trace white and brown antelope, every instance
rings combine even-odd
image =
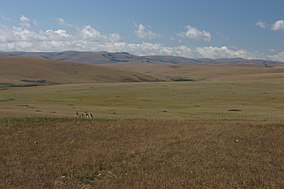
[[[93,119],[93,114],[86,111],[84,113],[76,112],[76,118],[80,118]]]

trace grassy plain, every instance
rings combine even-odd
[[[88,111],[101,118],[138,118],[157,119],[161,118],[174,119],[235,119],[258,120],[278,120],[283,118],[284,104],[284,90],[282,82],[234,82],[230,83],[212,82],[154,82],[150,83],[105,83],[57,85],[33,87],[15,88],[8,88],[0,91],[0,111],[2,116],[7,115],[16,116],[21,114],[29,116],[45,116],[74,117],[76,112],[81,112]],[[228,111],[236,109],[240,111]]]
[[[193,81],[171,82],[107,83],[66,84],[28,87],[14,87],[0,86],[0,188],[157,188],[284,188],[284,93],[282,68],[261,72],[264,68],[260,67],[257,74],[252,74],[248,68],[246,74],[237,77],[238,71],[222,67],[222,70],[213,70],[208,78],[204,77],[209,70],[194,71]],[[180,69],[166,66],[159,76],[159,69],[153,69],[152,74],[161,78],[181,76],[187,77],[192,76],[187,70],[174,71],[166,69]],[[87,111],[93,113],[95,119],[77,119],[75,113]],[[150,72],[145,68],[143,74]]]
[[[209,121],[129,119],[107,119],[83,120],[64,118],[20,118],[16,119],[2,118],[0,130],[0,153],[1,157],[0,172],[0,188],[148,188],[260,188],[283,188],[284,184],[284,149],[284,124],[277,122],[263,122],[231,121],[221,120]]]

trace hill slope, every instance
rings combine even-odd
[[[242,63],[251,64],[264,64],[269,66],[271,64],[280,63],[278,62],[263,60],[248,60],[240,58],[234,58],[212,59],[197,59],[181,57],[173,56],[137,56],[124,52],[116,52],[114,53],[102,51],[103,52],[91,52],[69,51],[65,51],[63,52],[0,52],[0,56],[21,57],[38,58],[42,58],[52,60],[60,60],[72,62],[77,62],[91,64],[100,64],[123,63],[159,63],[182,64],[198,64],[202,63],[211,64],[227,63],[232,64],[238,64]]]
[[[0,83],[19,84],[35,85],[44,84],[51,84],[74,83],[99,82],[122,82],[127,81],[131,82],[148,81],[157,81],[157,79],[152,76],[148,76],[148,75],[131,71],[116,70],[111,68],[102,67],[98,65],[91,65],[71,62],[50,60],[43,59],[11,57],[0,57]]]
[[[144,63],[140,64],[124,63],[118,63],[116,64],[106,64],[102,65],[102,66],[119,70],[125,70],[143,73],[166,81],[184,81],[188,80],[201,81],[236,82],[256,81],[265,81],[284,82],[284,64],[273,64],[269,65],[256,63],[232,63],[230,64],[226,63],[210,64],[212,63],[194,64],[166,64]]]
[[[42,58],[52,60],[60,60],[72,62],[77,62],[91,64],[105,64],[123,62],[127,62],[144,63],[148,62],[148,63],[152,60],[150,60],[146,57],[132,55],[128,53],[124,52],[121,52],[113,53],[102,51],[104,52],[89,52],[69,51],[65,51],[63,52],[0,52],[0,56],[21,57],[38,58]]]

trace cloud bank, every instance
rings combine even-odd
[[[187,45],[172,45],[172,46],[160,43],[145,42],[137,43],[132,43],[122,40],[121,36],[117,33],[112,33],[106,34],[99,31],[93,26],[89,25],[70,31],[62,28],[45,30],[37,30],[35,21],[25,16],[21,16],[19,26],[6,26],[0,25],[0,51],[41,51],[45,52],[50,51],[64,51],[68,50],[85,51],[95,51],[128,52],[137,55],[167,55],[180,56],[192,58],[231,58],[262,59],[284,61],[284,52],[280,52],[277,54],[268,55],[256,52],[251,52],[245,49],[240,49],[227,46],[216,47],[216,46],[195,47],[191,47]],[[211,40],[211,33],[204,31],[200,31],[188,25],[187,31],[183,33],[183,37],[206,40]],[[153,33],[141,24],[136,27],[137,37],[144,39],[153,39],[157,34]],[[277,29],[282,27],[277,25]]]

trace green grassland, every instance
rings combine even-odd
[[[9,88],[5,90],[0,90],[0,116],[16,116],[20,114],[34,116],[45,116],[74,117],[76,112],[87,111],[91,112],[99,118],[145,118],[154,119],[161,118],[184,119],[235,119],[258,120],[283,120],[284,116],[284,92],[283,83],[279,82],[239,82],[226,83],[216,82],[212,83],[202,82],[148,82],[144,83],[108,83],[78,84],[60,85],[18,88]]]

